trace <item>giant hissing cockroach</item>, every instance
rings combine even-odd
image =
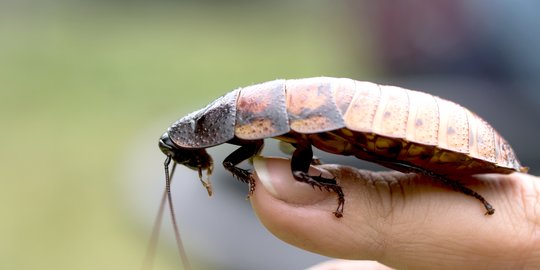
[[[386,86],[343,78],[320,77],[294,80],[277,80],[240,88],[226,94],[199,111],[194,112],[173,123],[159,140],[159,147],[167,157],[166,165],[170,160],[199,171],[199,178],[211,194],[210,182],[202,179],[204,169],[210,176],[213,165],[212,159],[205,149],[219,144],[228,143],[241,146],[223,160],[223,166],[237,178],[253,187],[253,182],[250,171],[237,167],[239,163],[252,157],[260,152],[263,146],[263,139],[273,138],[292,145],[295,149],[291,161],[291,172],[296,180],[335,192],[338,198],[338,204],[334,213],[336,217],[342,217],[345,199],[341,188],[336,180],[306,173],[313,159],[312,146],[330,153],[355,157],[376,163],[403,172],[424,174],[452,188],[474,197],[482,202],[488,216],[496,211],[482,196],[456,181],[462,176],[475,174],[525,172],[526,168],[521,166],[509,144],[487,123],[475,114],[455,103],[424,93],[391,86]]]

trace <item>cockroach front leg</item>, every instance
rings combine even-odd
[[[317,187],[320,189],[324,188],[326,190],[335,192],[338,196],[338,205],[335,211],[334,210],[334,215],[339,218],[343,217],[344,201],[344,194],[340,186],[336,182],[335,178],[325,178],[321,175],[317,176],[312,176],[308,174],[309,167],[312,162],[313,158],[313,153],[311,144],[310,143],[299,145],[301,144],[296,145],[296,149],[293,154],[291,162],[291,167],[292,173],[294,177],[297,181],[303,182],[309,184],[313,187]]]
[[[233,174],[234,177],[243,182],[249,184],[249,194],[252,194],[255,188],[255,182],[252,177],[252,173],[248,170],[237,167],[237,165],[246,160],[252,157],[260,152],[264,144],[262,139],[258,141],[251,141],[248,143],[237,143],[242,146],[236,150],[224,159],[223,164],[224,168]]]

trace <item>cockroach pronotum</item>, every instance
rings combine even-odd
[[[475,114],[455,103],[424,93],[391,86],[386,86],[344,78],[319,77],[293,80],[276,80],[237,89],[224,95],[207,106],[178,120],[160,138],[159,147],[167,157],[165,164],[166,172],[170,160],[198,171],[200,180],[211,195],[210,181],[203,181],[203,170],[210,177],[213,166],[212,159],[205,149],[219,144],[230,143],[241,147],[224,159],[223,166],[237,178],[250,185],[250,191],[254,187],[250,171],[237,167],[239,163],[259,153],[263,147],[263,139],[273,138],[292,145],[295,149],[291,161],[291,172],[295,179],[337,193],[338,202],[334,215],[339,218],[343,216],[345,197],[337,180],[308,174],[308,169],[313,159],[312,146],[329,153],[355,157],[382,165],[402,172],[423,174],[454,189],[476,198],[484,205],[487,215],[492,215],[495,210],[482,196],[455,180],[466,175],[493,173],[508,174],[514,172],[526,172],[527,168],[521,166],[511,147],[490,125]],[[167,192],[169,188],[170,177],[167,172]]]

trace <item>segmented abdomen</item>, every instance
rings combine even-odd
[[[354,155],[360,158],[375,161],[383,159],[402,162],[432,170],[440,174],[468,174],[492,172],[508,173],[522,169],[511,147],[492,127],[475,114],[455,103],[424,93],[391,86],[384,86],[342,78],[341,79],[321,77],[295,80],[277,80],[240,89],[236,109],[235,137],[251,140],[273,137],[292,143],[302,139],[310,139],[315,146],[325,151],[345,155]]]

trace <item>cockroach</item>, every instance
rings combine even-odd
[[[248,183],[252,192],[254,184],[250,171],[237,167],[242,161],[249,159],[261,151],[264,139],[273,138],[292,145],[295,149],[291,161],[291,172],[296,180],[337,193],[338,203],[334,215],[339,218],[343,216],[345,197],[337,180],[307,173],[313,158],[312,147],[334,154],[357,157],[401,172],[423,174],[453,189],[474,197],[480,201],[486,210],[486,215],[491,215],[496,211],[482,196],[457,181],[460,177],[476,174],[526,172],[527,168],[521,166],[511,146],[485,121],[467,109],[455,103],[421,92],[344,78],[318,77],[292,80],[276,80],[237,89],[224,95],[207,106],[184,117],[172,124],[159,140],[159,147],[167,157],[165,164],[166,169],[171,160],[198,171],[200,180],[211,195],[212,190],[209,180],[203,180],[203,170],[210,177],[213,166],[212,158],[204,149],[225,143],[241,146],[223,160],[223,167],[241,181]]]

